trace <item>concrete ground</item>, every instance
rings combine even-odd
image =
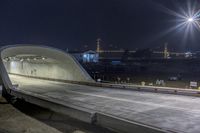
[[[12,105],[8,104],[6,100],[0,96],[0,133],[61,133],[61,132],[43,123],[24,114],[13,107]]]
[[[20,84],[18,89],[44,95],[53,98],[59,99],[67,103],[83,107],[100,112],[106,113],[132,121],[137,121],[137,122],[175,132],[186,133],[199,133],[200,129],[200,98],[196,97],[182,96],[178,95],[164,94],[145,92],[141,92],[126,90],[115,89],[105,88],[92,87],[81,85],[77,85],[44,80],[28,78],[17,76],[10,75],[10,77],[13,83]]]

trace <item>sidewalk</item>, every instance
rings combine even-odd
[[[60,133],[60,131],[56,130],[56,129],[49,126],[45,124],[22,113],[13,107],[12,105],[8,104],[6,100],[1,96],[0,97],[0,133]]]

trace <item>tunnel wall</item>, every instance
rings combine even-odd
[[[89,75],[75,59],[70,54],[66,53],[63,51],[50,47],[45,46],[23,45],[17,45],[12,46],[9,46],[1,48],[0,53],[1,58],[0,59],[0,72],[2,79],[3,82],[6,88],[12,88],[12,84],[10,79],[8,73],[18,74],[28,76],[40,77],[56,79],[67,80],[85,82],[94,82],[94,81]],[[55,62],[40,63],[27,61],[19,62],[21,61],[14,61],[4,62],[3,59],[7,57],[13,57],[17,55],[22,55],[20,54],[34,55],[46,57],[55,60]]]
[[[4,63],[8,72],[12,74],[17,74],[26,76],[37,77],[42,77],[52,79],[70,80],[72,80],[74,79],[76,75],[72,75],[76,72],[72,72],[68,71],[68,67],[60,63],[40,63],[28,62],[24,61],[24,62],[17,61],[14,61],[10,62]]]

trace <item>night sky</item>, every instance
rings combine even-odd
[[[178,29],[167,34],[162,34],[166,31],[177,24],[176,17],[168,14],[164,11],[162,7],[169,8],[176,11],[179,11],[179,6],[185,8],[188,1],[184,0],[0,0],[0,45],[17,44],[40,44],[47,45],[59,48],[72,50],[76,49],[81,50],[88,46],[89,49],[96,49],[96,38],[102,38],[102,43],[101,47],[104,49],[110,49],[111,47],[117,49],[127,49],[146,48],[161,49],[167,41],[171,50],[184,51],[191,50],[195,51],[200,49],[200,31],[196,31],[193,35],[189,34],[187,38],[183,40],[183,35],[184,31]],[[198,2],[194,5],[200,5]],[[196,0],[189,0],[192,1]]]

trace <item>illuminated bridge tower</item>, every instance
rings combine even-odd
[[[164,52],[164,59],[168,59],[169,55],[168,46],[167,48],[168,44],[169,43],[165,43]]]
[[[97,40],[97,45],[96,52],[99,53],[100,53],[100,43],[101,39],[99,37]]]

